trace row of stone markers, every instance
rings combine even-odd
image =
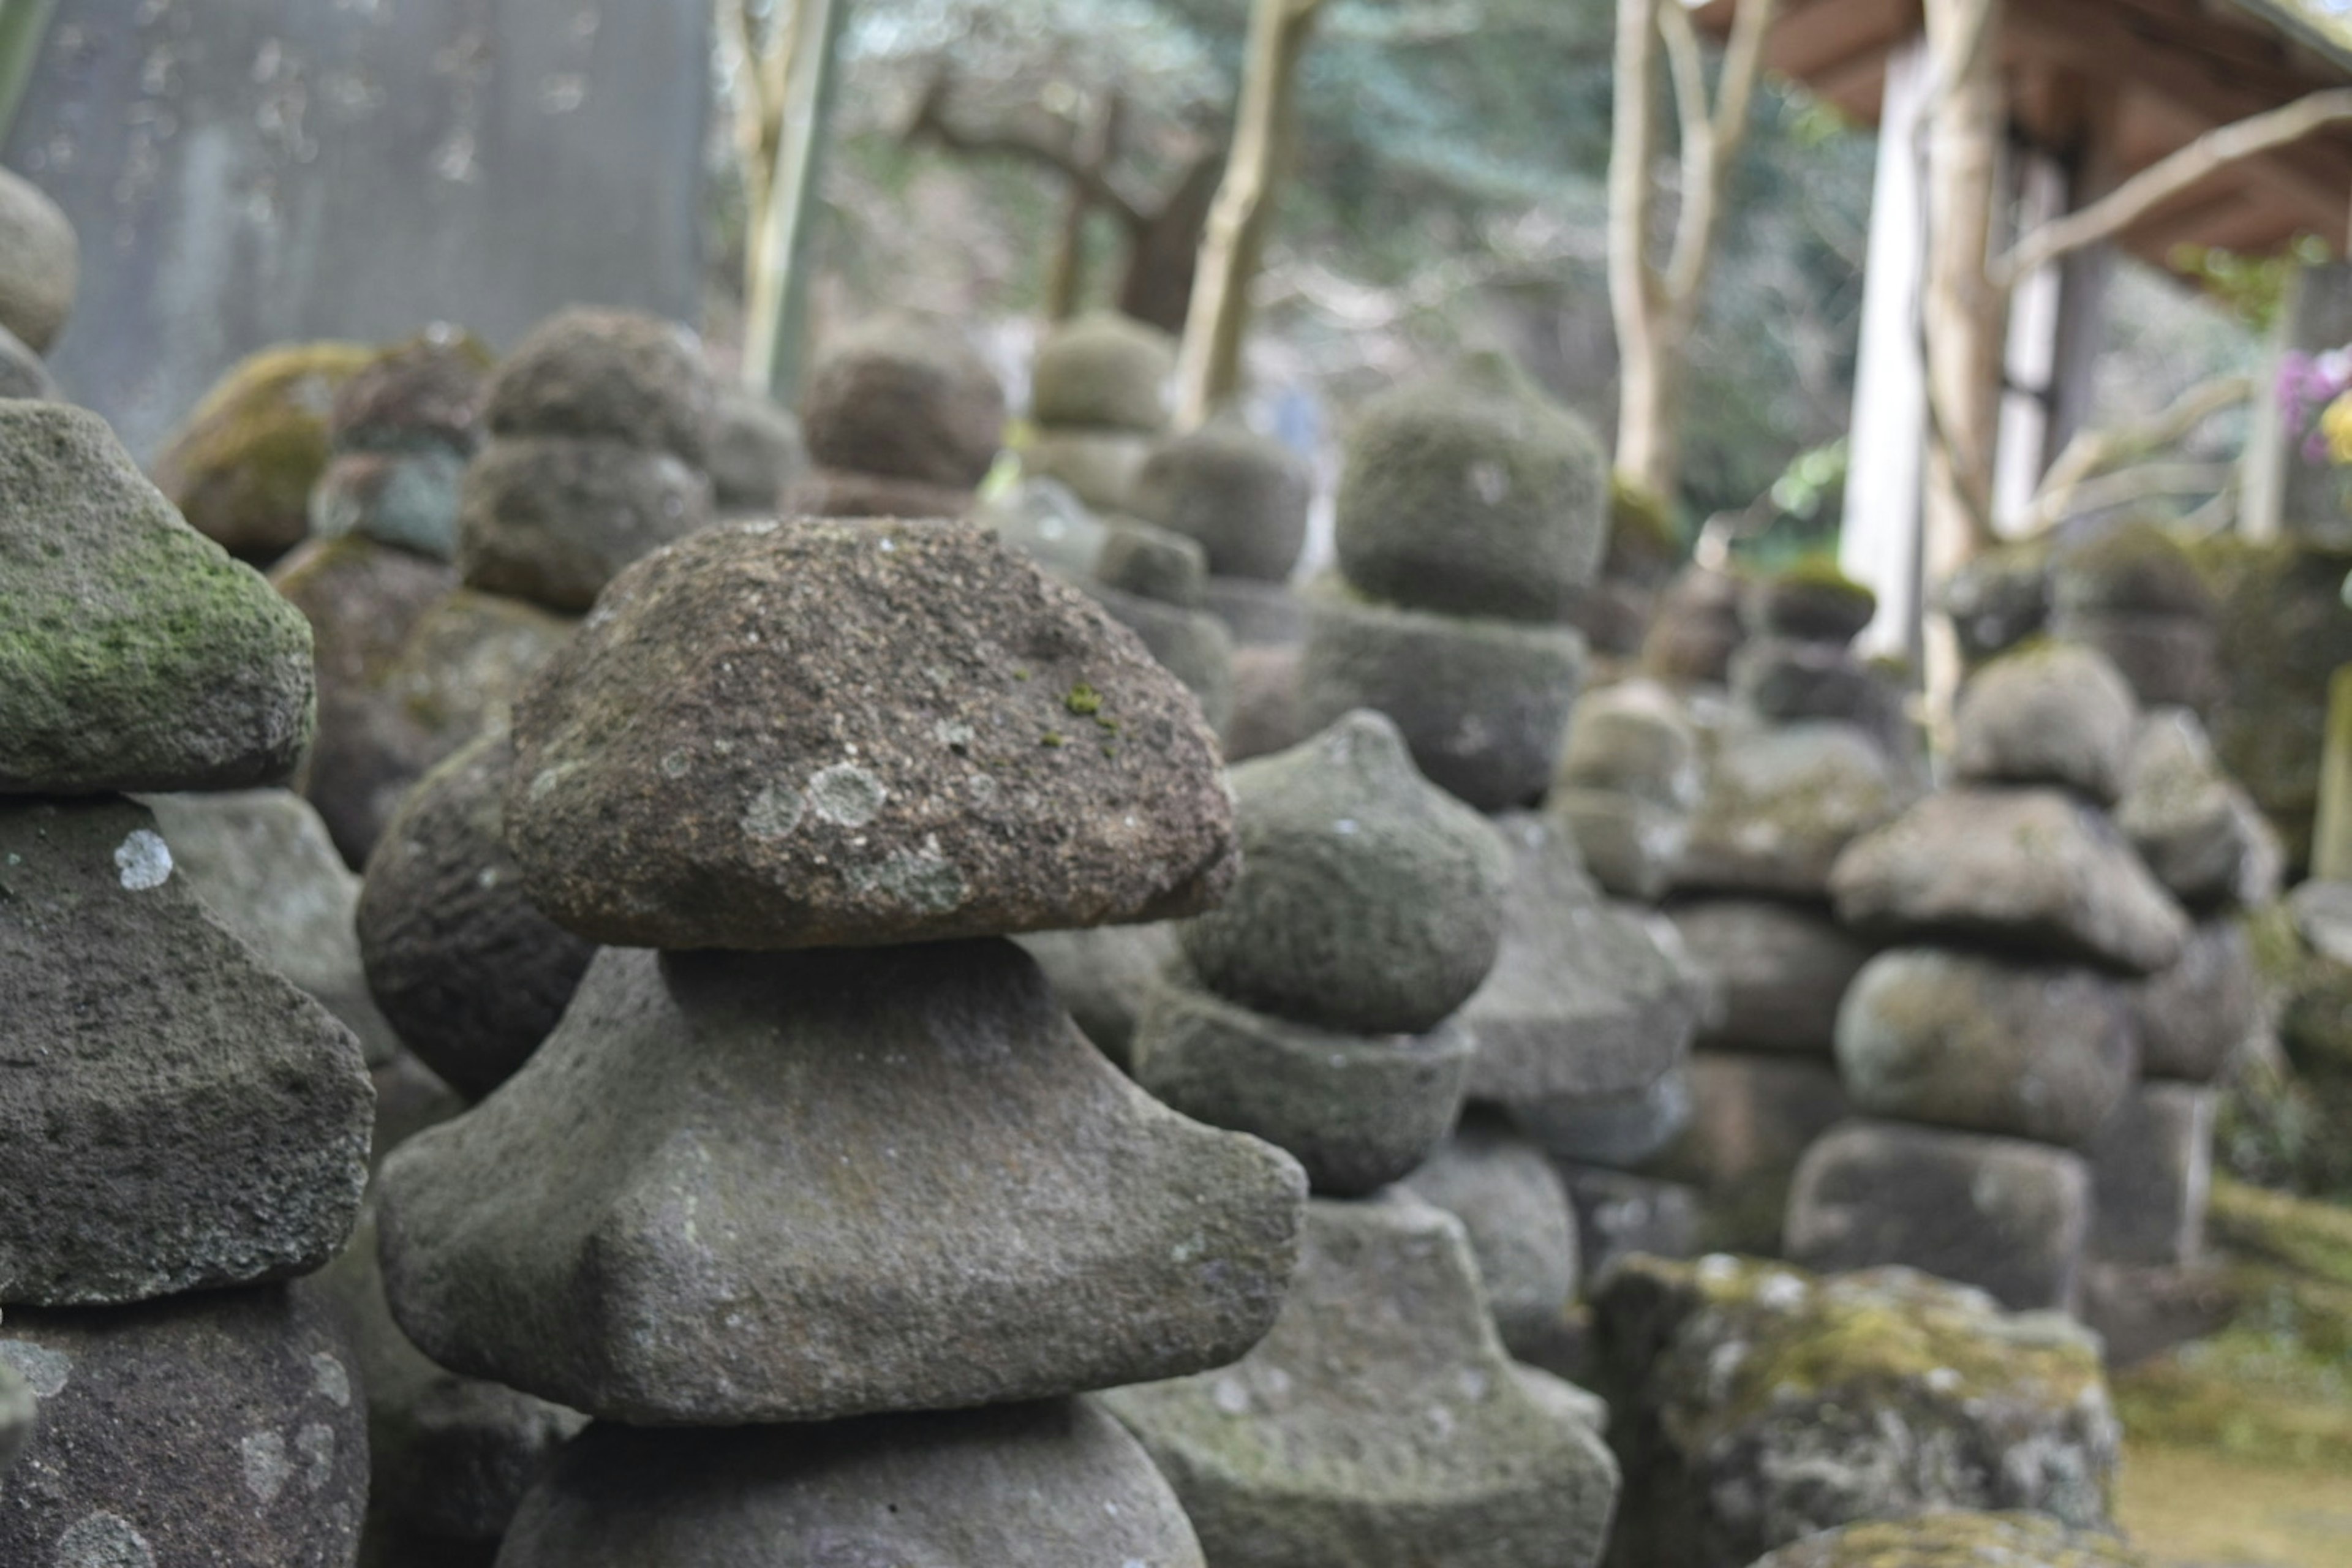
[[[177,516],[96,416],[50,401],[0,402],[0,965],[8,979],[0,1054],[0,1363],[12,1369],[4,1447],[16,1454],[0,1491],[0,1562],[67,1565],[246,1562],[342,1568],[355,1552],[369,1470],[363,1410],[353,1365],[330,1309],[294,1279],[325,1264],[350,1235],[366,1176],[372,1098],[359,1040],[320,1004],[278,973],[198,898],[152,814],[124,792],[244,790],[284,780],[311,737],[310,637],[299,614]],[[26,1438],[24,1392],[39,1403]]]

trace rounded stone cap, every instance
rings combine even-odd
[[[716,401],[709,467],[713,484],[715,503],[721,510],[774,513],[785,490],[803,476],[809,461],[797,416],[767,398],[737,387],[721,387]]]
[[[2215,599],[2186,549],[2159,525],[2143,518],[2122,522],[2092,540],[2058,551],[2051,570],[2051,596],[2053,608],[2061,612],[2118,611],[2188,616],[2209,619],[2216,614]]]
[[[1313,481],[1307,461],[1280,442],[1255,434],[1235,420],[1222,419],[1160,444],[1145,461],[1130,489],[1129,505],[1139,517],[1198,541],[1207,553],[1208,570],[1215,574],[1269,582],[1286,581],[1297,563],[1307,537]]]
[[[461,328],[436,322],[419,335],[383,349],[337,391],[329,416],[330,441],[337,450],[403,448],[436,440],[468,454],[478,445],[484,390],[495,360],[486,345]]]
[[[2065,784],[2103,804],[2115,802],[2123,791],[2138,726],[2138,707],[2128,683],[2105,656],[2088,647],[2042,643],[2010,651],[1983,667],[1963,688],[1957,703],[1953,767],[1956,777],[1973,782]]]
[[[1877,611],[1875,592],[1844,574],[1832,560],[1804,563],[1748,585],[1742,607],[1743,620],[1751,632],[1806,641],[1848,644],[1868,626]]]
[[[1543,622],[1562,622],[1573,606],[1575,591],[1596,574],[1605,541],[1609,468],[1598,442],[1585,422],[1549,400],[1499,355],[1471,358],[1447,377],[1385,394],[1369,405],[1349,441],[1335,522],[1339,563],[1349,582],[1374,598],[1435,612]]]
[[[79,245],[75,232],[62,209],[38,187],[5,169],[0,169],[0,328],[10,331],[37,353],[46,353],[64,327],[73,307],[78,290]]]
[[[849,333],[820,358],[811,374],[799,411],[811,460],[823,467],[970,490],[987,475],[1002,444],[1007,411],[1003,388],[983,360],[952,328],[897,315],[877,318]]]
[[[1167,427],[1177,346],[1169,334],[1113,310],[1090,311],[1051,331],[1039,346],[1033,367],[1032,418],[1046,427],[1104,427],[1150,434]]]
[[[705,464],[715,391],[694,332],[677,323],[635,312],[573,307],[536,326],[499,368],[488,392],[487,418],[491,434],[599,438],[673,455],[697,468]]]
[[[1096,563],[1095,574],[1099,583],[1138,596],[1188,608],[1199,607],[1203,595],[1207,573],[1203,551],[1195,540],[1164,528],[1127,519],[1112,519]]]
[[[1509,860],[1486,820],[1418,773],[1395,724],[1380,713],[1359,710],[1297,746],[1232,769],[1244,868],[1223,904],[1181,928],[1179,941],[1202,983],[1223,997],[1289,1021],[1365,1034],[1425,1034],[1467,1000],[1487,975],[1499,949]]]

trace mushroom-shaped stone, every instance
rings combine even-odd
[[[2149,973],[2178,960],[2189,930],[2185,916],[2102,814],[2060,789],[1975,789],[1948,790],[1927,797],[1889,825],[1857,840],[1838,860],[1829,884],[1843,921],[1885,938],[1955,938],[2082,960],[2130,973]]]
[[[698,471],[707,458],[715,391],[695,335],[683,326],[654,317],[621,310],[573,307],[536,326],[499,367],[486,395],[485,418],[493,437],[549,437],[605,440],[648,452],[666,453]]]
[[[1287,579],[1305,544],[1314,479],[1306,461],[1281,442],[1254,433],[1236,419],[1224,418],[1164,442],[1154,449],[1131,484],[1128,503],[1139,516],[1199,542],[1206,552],[1208,569],[1218,575],[1278,584]]]
[[[1594,1300],[1595,1363],[1611,1406],[1611,1437],[1628,1476],[1613,1546],[1646,1568],[1746,1564],[1759,1553],[1852,1521],[1938,1509],[2030,1509],[2077,1530],[2105,1529],[2121,1436],[2105,1388],[2096,1337],[2054,1313],[2004,1314],[1983,1294],[1896,1268],[1823,1279],[1782,1264],[1715,1255],[1689,1263],[1632,1258],[1612,1271]],[[2008,1558],[1915,1559],[1899,1553],[1870,1568],[1987,1568]]]
[[[1510,1361],[1498,1340],[1461,1222],[1400,1189],[1368,1202],[1311,1201],[1301,1268],[1272,1332],[1235,1364],[1177,1382],[1118,1389],[1103,1397],[1166,1474],[1199,1534],[1207,1560],[1224,1568],[1307,1568],[1340,1562],[1401,1565],[1440,1563],[1465,1568],[1591,1568],[1606,1539],[1617,1468],[1597,1434],[1591,1397],[1557,1378]]]
[[[605,438],[541,437],[496,438],[467,466],[462,481],[457,537],[458,570],[467,586],[570,614],[585,612],[618,571],[644,555],[703,526],[709,518],[710,487],[706,475],[667,452],[643,450]]]
[[[1860,971],[1837,1016],[1836,1051],[1849,1097],[1861,1113],[2073,1145],[2085,1144],[2116,1109],[2137,1077],[2138,1053],[2122,989],[2110,978],[2088,970],[2048,964],[2015,964],[1968,952],[1933,948],[1906,948],[1881,953]]]
[[[987,364],[952,329],[891,315],[867,323],[826,351],[812,371],[799,410],[810,458],[822,468],[915,481],[960,492],[971,490],[989,472],[1002,442],[1006,412],[1003,388]],[[899,509],[896,515],[940,515],[937,510]]]
[[[389,1064],[399,1048],[398,1037],[369,995],[353,925],[360,884],[340,858],[321,817],[303,797],[285,789],[154,795],[146,800],[177,868],[206,907],[281,974],[315,998],[357,1036],[370,1068]]]
[[[0,168],[0,330],[14,335],[37,353],[46,353],[67,322],[78,292],[79,243],[66,214],[40,189],[11,171]]]
[[[660,1433],[600,1425],[566,1450],[551,1479],[527,1500],[499,1557],[505,1568],[859,1568],[866,1564],[1023,1564],[1026,1568],[1203,1568],[1200,1546],[1175,1497],[1132,1437],[1091,1400],[1058,1400],[1022,1405],[877,1417],[840,1425]]]
[[[356,342],[326,342],[284,345],[261,351],[236,363],[205,394],[152,465],[154,481],[195,529],[241,558],[266,564],[300,542],[308,531],[310,492],[330,461],[328,419],[338,391],[373,358],[374,349]]]
[[[1094,310],[1052,331],[1039,346],[1032,370],[1031,417],[1039,426],[1096,428],[1151,434],[1166,427],[1171,410],[1171,388],[1175,370],[1175,342],[1167,333],[1113,310]]]
[[[513,751],[503,732],[479,737],[431,772],[412,790],[375,846],[357,902],[358,947],[369,987],[401,1037],[433,1071],[469,1098],[480,1099],[510,1076],[556,1026],[595,952],[595,946],[551,921],[524,895],[522,873],[504,844],[502,818]]]
[[[2087,647],[2052,644],[2009,653],[1980,669],[1963,689],[1957,707],[1954,773],[1960,779],[1988,783],[2065,784],[2103,804],[2114,802],[2123,790],[2138,725],[2138,710],[2130,688],[2104,656]]]
[[[768,398],[737,387],[722,385],[716,397],[708,465],[714,489],[714,503],[723,515],[775,515],[784,492],[807,468],[808,455],[797,417]]]
[[[123,800],[0,805],[0,972],[8,974],[7,1032],[0,1046],[0,1303],[110,1305],[299,1274],[330,1258],[350,1231],[365,1179],[372,1098],[357,1039],[317,1003],[269,969],[195,899],[150,813]]]
[[[1266,1332],[1296,1259],[1303,1178],[1295,1162],[1257,1140],[1186,1121],[1125,1079],[1076,1032],[1034,965],[1009,942],[991,940],[793,953],[603,952],[558,1030],[499,1090],[463,1117],[420,1133],[391,1155],[379,1178],[383,1252],[393,1313],[422,1351],[449,1370],[501,1383],[605,1418],[655,1426],[800,1421],[1035,1398],[1186,1373],[1229,1362]]]
[[[189,528],[139,471],[98,415],[56,403],[0,402],[0,795],[236,788],[279,782],[291,772],[312,734],[310,636],[299,612],[272,593],[265,581]]]
[[[40,1396],[40,1426],[6,1480],[5,1506],[0,1506],[0,1562],[22,1568],[131,1568],[185,1563],[346,1564],[355,1560],[370,1473],[364,1403],[350,1348],[331,1306],[310,1285],[204,1292],[109,1312],[10,1310],[0,1330],[0,1365],[13,1367]]]
[[[1867,627],[1876,612],[1876,595],[1871,589],[1845,575],[1831,560],[1806,562],[1748,585],[1742,606],[1743,618],[1754,632],[1809,642],[1845,646]]]
[[[1947,1510],[1900,1520],[1874,1521],[1845,1526],[1789,1545],[1757,1561],[1751,1568],[1976,1568],[1998,1563],[2007,1568],[2153,1568],[2146,1556],[2105,1531],[2076,1529],[2036,1511],[1978,1512]]]
[[[1206,1124],[1250,1133],[1283,1149],[1300,1161],[1314,1193],[1358,1197],[1414,1171],[1444,1140],[1459,1109],[1475,1041],[1458,1022],[1444,1022],[1424,1036],[1349,1034],[1265,1015],[1217,996],[1179,968],[1151,985],[1135,1025],[1132,1069],[1139,1083],[1169,1107]]]
[[[1580,1273],[1575,1218],[1561,1178],[1542,1150],[1492,1108],[1471,1108],[1454,1133],[1405,1183],[1413,1196],[1454,1215],[1465,1228],[1496,1328],[1507,1348],[1522,1360],[1558,1342]]]
[[[1608,465],[1591,431],[1580,418],[1548,399],[1505,358],[1491,354],[1472,357],[1447,377],[1386,394],[1367,406],[1349,439],[1334,518],[1339,562],[1349,582],[1377,599],[1431,611],[1543,622],[1562,621],[1600,563],[1606,525]]]
[[[1241,764],[1231,773],[1244,868],[1223,903],[1182,926],[1179,940],[1197,975],[1211,990],[1261,1012],[1335,1030],[1377,1035],[1422,1033],[1434,1027],[1477,989],[1495,962],[1503,926],[1503,889],[1510,872],[1501,845],[1479,816],[1419,775],[1394,725],[1378,713],[1358,711],[1291,750]]]
[[[1163,919],[1193,912],[1221,896],[1235,870],[1232,813],[1211,735],[1189,693],[1087,597],[1047,578],[981,530],[951,523],[801,521],[719,525],[644,560],[617,579],[577,638],[535,679],[515,713],[516,767],[506,809],[507,834],[535,903],[575,932],[614,944],[751,949],[895,942]]]

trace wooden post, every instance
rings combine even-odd
[[[2048,437],[2053,420],[2064,281],[2062,262],[2042,266],[2020,280],[2012,295],[2004,353],[1993,492],[1995,527],[2004,537],[2017,532],[2028,522],[2035,490],[2052,458]],[[2027,231],[2061,215],[2067,207],[2068,180],[2059,162],[2044,153],[2029,153],[2016,160],[2018,226]]]
[[[852,0],[797,0],[789,46],[782,131],[762,223],[753,237],[742,376],[748,388],[790,404],[796,391],[806,347],[807,247],[820,196],[824,132],[836,89],[838,41]]]
[[[1916,134],[1927,87],[1925,41],[1915,37],[1888,53],[1869,230],[1860,344],[1840,548],[1840,567],[1877,595],[1877,615],[1861,640],[1866,652],[1916,660],[1919,650],[1919,522],[1927,415],[1919,313],[1925,261],[1923,193]]]
[[[1176,423],[1180,430],[1198,427],[1239,389],[1249,307],[1248,290],[1258,268],[1295,108],[1297,68],[1323,0],[1254,0],[1251,30],[1234,144],[1201,244],[1200,259],[1179,354]]]

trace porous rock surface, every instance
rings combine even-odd
[[[799,408],[809,456],[820,468],[917,482],[949,492],[969,492],[988,473],[1002,442],[1006,412],[1003,389],[986,363],[953,332],[893,315],[866,323],[827,350],[813,369]],[[931,508],[887,507],[866,515],[950,515]]]
[[[384,1268],[394,1314],[422,1350],[451,1370],[499,1381],[596,1415],[646,1425],[793,1421],[1031,1398],[1192,1372],[1238,1356],[1271,1324],[1295,1259],[1303,1177],[1293,1161],[1260,1142],[1187,1121],[1129,1084],[1076,1034],[1033,963],[1008,942],[992,940],[804,953],[601,952],[560,1028],[505,1087],[466,1116],[419,1134],[389,1159],[380,1179]]]
[[[1959,695],[1955,721],[1954,773],[1960,779],[1983,783],[2053,784],[2070,787],[2104,805],[2114,802],[2123,790],[2138,724],[2138,709],[2131,689],[2106,658],[2090,648],[2055,643],[2011,652],[1973,675]]]
[[[573,307],[535,326],[500,365],[487,393],[483,416],[493,437],[555,437],[593,438],[672,456],[697,470],[706,460],[716,394],[693,333],[675,323],[630,311]]]
[[[766,948],[898,942],[1175,917],[1200,910],[1223,893],[1234,871],[1232,808],[1215,762],[1215,743],[1189,695],[1091,601],[1045,576],[979,529],[949,523],[802,521],[720,524],[646,558],[617,579],[581,633],[534,680],[515,711],[516,765],[506,809],[507,834],[534,901],[561,923],[598,942],[671,947]]]
[[[237,788],[283,782],[311,736],[313,692],[310,631],[299,613],[270,592],[266,582],[186,525],[96,415],[60,403],[0,402],[0,795]]]
[[[0,1302],[58,1306],[118,1303],[304,1273],[333,1256],[352,1226],[365,1176],[373,1099],[357,1040],[318,1003],[272,971],[194,898],[149,812],[124,801],[103,800],[0,806],[0,972],[9,976],[5,1036],[0,1041]]]

